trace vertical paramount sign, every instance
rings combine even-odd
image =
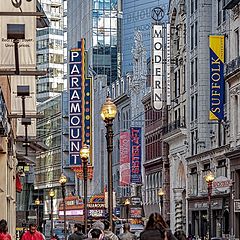
[[[69,71],[69,157],[70,165],[81,165],[81,159],[79,154],[82,144],[83,135],[84,131],[83,126],[84,116],[83,112],[84,108],[84,101],[82,101],[84,94],[84,42],[82,39],[81,44],[81,48],[73,49],[70,50]]]
[[[152,100],[153,106],[155,110],[159,110],[162,108],[163,102],[163,84],[164,66],[163,62],[164,58],[164,30],[163,25],[153,25],[152,42]]]

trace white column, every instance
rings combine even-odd
[[[231,94],[230,99],[230,135],[231,137],[232,135],[231,140],[233,143],[235,138],[236,139],[235,123],[236,119],[235,118],[235,95],[233,94]],[[234,144],[235,146],[235,143]]]
[[[237,115],[234,119],[236,120],[237,132],[239,136],[240,134],[240,121],[239,123],[240,119],[240,92],[238,92],[236,104],[236,106],[235,110],[237,111],[236,115]]]

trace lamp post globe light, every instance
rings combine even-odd
[[[85,234],[87,234],[87,219],[88,215],[87,206],[87,167],[88,159],[90,154],[90,150],[88,146],[89,145],[84,144],[80,151],[80,156],[82,160],[83,168],[84,186],[84,226]]]
[[[107,145],[108,159],[108,210],[110,226],[110,230],[112,230],[113,210],[113,196],[112,169],[112,161],[113,141],[113,127],[112,129],[113,124],[113,120],[115,119],[117,112],[117,108],[115,104],[111,101],[111,98],[107,97],[106,102],[102,105],[101,112],[101,116],[106,125],[106,131],[107,129],[106,136]]]
[[[124,205],[126,206],[126,210],[127,224],[129,221],[129,212],[130,200],[128,199],[126,199],[124,203]]]
[[[214,174],[210,171],[209,171],[205,178],[206,183],[207,181],[208,189],[208,221],[209,239],[211,239],[212,231],[211,227],[212,223],[212,215],[211,202],[212,188],[212,184],[215,178]]]
[[[163,197],[165,194],[162,187],[161,189],[160,187],[158,194],[158,195],[160,198],[160,214],[163,215]]]
[[[53,199],[55,195],[55,193],[53,189],[52,188],[49,192],[49,194],[51,205],[51,214],[50,212],[51,220],[51,232],[50,233],[52,238],[53,236]]]
[[[40,202],[39,198],[37,198],[34,203],[35,203],[36,209],[36,224],[38,228],[39,222],[39,206],[41,202]]]
[[[66,210],[65,195],[65,185],[67,181],[67,177],[62,173],[60,178],[59,181],[60,185],[61,183],[62,191],[63,205],[64,221],[64,239],[67,240],[66,222]]]

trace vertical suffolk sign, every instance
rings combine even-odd
[[[81,44],[81,48],[73,49],[70,50],[69,69],[69,161],[70,165],[81,165],[81,159],[79,153],[82,145],[83,133],[83,117],[84,101],[82,101],[84,90],[84,42],[82,39]]]
[[[225,84],[224,79],[224,36],[220,35],[211,35],[209,36],[210,58],[210,104],[209,119],[212,120],[223,120],[224,118],[224,88]]]
[[[164,67],[163,63],[164,57],[164,30],[163,25],[153,25],[152,31],[152,100],[153,106],[155,110],[160,110],[162,109],[163,101],[163,81]]]

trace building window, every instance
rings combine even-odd
[[[219,161],[217,166],[216,169],[216,177],[223,176],[227,177],[227,170],[226,161],[225,159],[220,161]]]
[[[177,70],[175,73],[175,99],[178,95],[178,90],[177,92],[178,86],[177,80],[178,82]]]
[[[195,25],[195,48],[197,46],[198,42],[198,23],[196,20]]]
[[[236,52],[235,50],[236,56],[236,58],[239,57],[239,52],[240,54],[239,47],[239,29],[236,29],[235,32],[235,46]]]
[[[204,164],[202,172],[202,178],[203,176],[202,182],[203,180],[202,189],[202,190],[206,192],[207,190],[207,184],[205,178],[208,173],[210,170],[210,163],[206,164]]]
[[[178,77],[177,90],[177,96],[180,96],[180,84],[181,78],[180,80],[181,75],[180,72],[180,68],[178,71]]]
[[[191,7],[190,5],[191,9],[191,14],[193,14],[194,10],[194,0],[190,0],[191,2]]]
[[[191,121],[195,120],[194,119],[194,96],[191,96]]]
[[[191,155],[194,155],[195,150],[195,146],[194,135],[194,131],[192,131],[191,134]]]
[[[199,118],[198,117],[198,94],[195,94],[195,119]]]
[[[191,85],[195,84],[194,83],[194,61],[191,61],[191,70],[190,68],[191,72]]]
[[[191,28],[191,50],[193,50],[194,42],[194,26],[192,23]]]
[[[184,64],[183,66],[183,92],[187,91],[186,90],[186,72],[185,74],[186,68]]]
[[[198,58],[195,58],[195,82],[199,81],[198,80]]]
[[[226,10],[225,9],[221,10],[223,11],[223,23],[226,19]],[[224,8],[225,4],[225,0],[223,0],[222,5]]]
[[[222,24],[221,23],[221,19],[222,15],[221,17],[222,11],[221,4],[221,0],[218,0],[217,4],[217,8],[218,14],[217,13],[218,25]]]
[[[197,168],[195,167],[191,169],[190,176],[190,186],[191,184],[190,190],[191,188],[190,193],[191,195],[195,195],[195,197],[198,193],[198,179]]]
[[[197,149],[198,151],[197,147],[198,139],[198,130],[195,130],[195,154],[197,154]]]

